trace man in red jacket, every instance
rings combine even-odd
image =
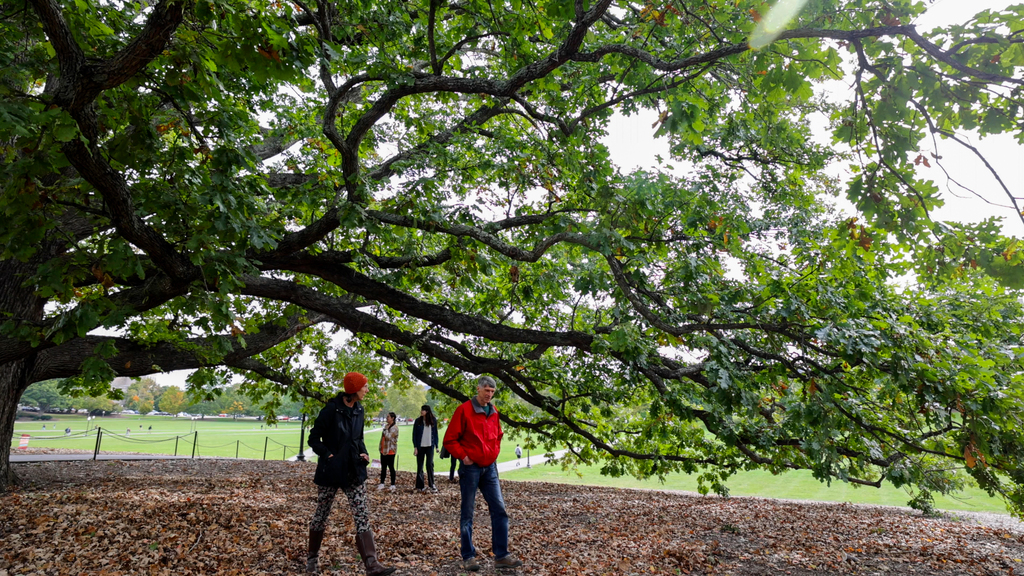
[[[492,548],[496,558],[495,566],[499,568],[511,568],[522,566],[522,562],[511,555],[508,550],[508,519],[498,479],[496,460],[500,452],[503,433],[497,411],[491,402],[496,390],[496,381],[489,376],[483,375],[477,379],[478,388],[476,396],[458,407],[453,414],[442,444],[452,456],[461,461],[459,476],[461,492],[460,536],[463,567],[469,571],[478,571],[480,567],[472,541],[472,527],[476,493],[478,488],[488,505],[492,530]]]

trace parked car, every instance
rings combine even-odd
[[[191,417],[191,414],[184,412],[179,412],[177,415],[177,417],[182,417],[187,418]]]
[[[125,409],[121,411],[121,414],[130,415],[134,415],[138,414],[138,412],[134,410],[129,409]]]
[[[152,412],[151,414],[157,416],[170,416],[169,412],[157,411],[156,412]]]

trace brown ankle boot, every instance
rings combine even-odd
[[[390,568],[382,566],[377,559],[377,554],[372,530],[368,530],[357,534],[356,539],[357,550],[361,556],[364,563],[367,576],[385,576],[394,573],[396,568]]]
[[[306,568],[306,574],[314,575],[319,573],[318,566],[318,555],[324,535],[324,531],[315,531],[310,528],[309,535],[309,541]]]

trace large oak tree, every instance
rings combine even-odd
[[[722,492],[728,475],[744,468],[809,469],[819,478],[877,486],[886,480],[927,493],[955,489],[967,474],[1019,511],[1024,504],[1020,389],[1021,253],[993,221],[969,225],[934,220],[941,193],[927,169],[948,155],[977,153],[962,131],[1023,137],[1024,9],[988,13],[944,30],[919,30],[913,23],[925,6],[904,0],[812,0],[769,45],[754,51],[747,40],[770,6],[755,0],[678,0],[655,4],[620,0],[198,1],[6,0],[0,11],[0,142],[4,165],[0,268],[0,436],[11,438],[16,401],[31,382],[60,377],[71,387],[100,392],[111,378],[193,367],[192,395],[212,391],[230,371],[248,375],[242,389],[255,398],[295,393],[320,402],[337,375],[371,354],[455,402],[472,393],[472,375],[489,372],[501,380],[505,421],[583,461],[604,460],[606,473],[646,475],[702,470],[705,486]],[[663,171],[623,172],[603,144],[613,114],[633,117],[653,110],[655,135],[671,145]],[[846,194],[861,214],[842,219],[819,202],[826,194]],[[820,96],[825,81],[849,85],[850,101]],[[15,480],[6,455],[0,458],[0,490]],[[827,121],[831,136],[817,139],[811,124]],[[350,336],[344,350],[331,349],[338,329]],[[841,184],[828,175],[839,164],[851,175]]]

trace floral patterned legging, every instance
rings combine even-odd
[[[369,511],[364,483],[353,487],[342,489],[349,501],[353,515],[357,534],[370,530]],[[317,531],[324,531],[331,511],[332,505],[339,488],[318,486],[317,505],[310,523],[310,530]]]

